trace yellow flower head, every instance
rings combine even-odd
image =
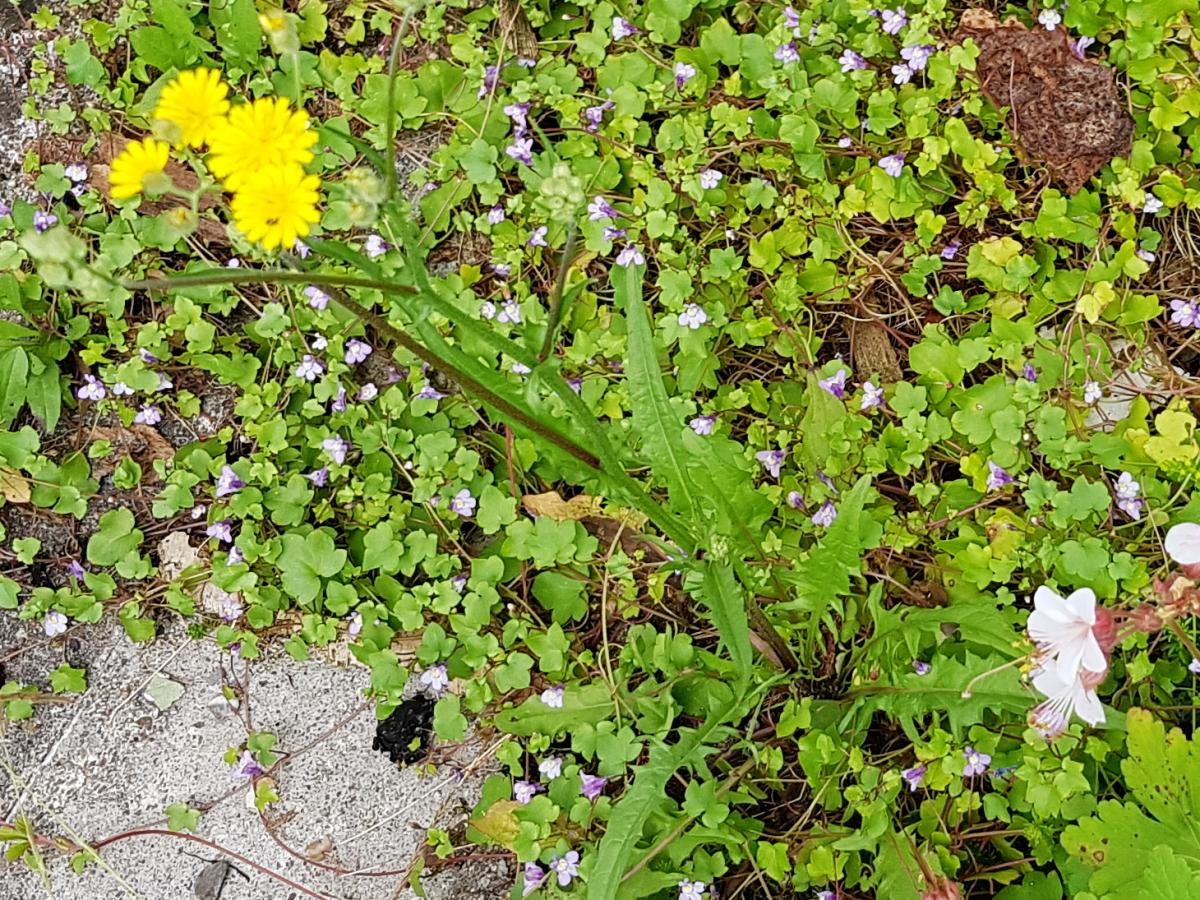
[[[270,250],[282,247],[291,248],[297,239],[308,235],[312,227],[320,218],[317,208],[320,198],[318,176],[307,174],[298,164],[269,166],[245,176],[231,203],[231,210],[235,225],[251,240]]]
[[[126,199],[145,191],[158,193],[169,187],[170,181],[164,172],[168,160],[169,148],[167,144],[151,138],[129,142],[118,156],[111,163],[109,176],[111,196],[115,199]]]
[[[217,71],[205,67],[182,72],[163,89],[153,118],[169,122],[175,143],[199,147],[209,140],[214,128],[231,108],[227,97],[229,88]]]
[[[301,110],[293,110],[285,98],[262,98],[232,109],[227,118],[214,131],[209,141],[210,151],[209,168],[231,191],[237,191],[250,175],[264,168],[293,165],[301,167],[313,159],[312,145],[317,141],[317,133],[308,129],[308,115]]]

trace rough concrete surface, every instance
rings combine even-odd
[[[245,705],[237,712],[223,701],[219,685],[230,678],[230,657],[208,640],[191,640],[180,623],[167,624],[160,638],[145,644],[131,644],[117,622],[75,627],[53,643],[45,639],[39,625],[0,614],[0,654],[6,678],[46,686],[48,673],[64,661],[87,670],[89,689],[68,705],[37,705],[33,719],[7,726],[0,746],[0,816],[28,815],[42,835],[75,835],[89,842],[161,821],[166,805],[183,801],[197,807],[234,791],[201,817],[198,834],[309,889],[310,895],[231,859],[249,880],[230,872],[219,900],[291,900],[307,896],[368,900],[415,897],[398,876],[337,875],[291,855],[276,842],[246,800],[251,784],[221,759],[224,751],[246,740]],[[275,835],[299,855],[315,844],[331,846],[323,862],[352,871],[405,870],[418,852],[427,828],[460,828],[492,763],[486,743],[468,743],[434,768],[398,768],[371,746],[376,722],[362,695],[370,676],[364,667],[317,660],[298,662],[275,650],[245,667],[238,661],[235,679],[249,684],[249,710],[254,729],[276,734],[280,750],[297,754],[274,774],[279,800],[266,813]],[[169,835],[124,839],[101,851],[107,870],[95,865],[77,877],[62,854],[49,853],[49,887],[21,865],[0,861],[0,900],[102,900],[139,897],[148,900],[189,900],[198,874],[218,852]],[[491,860],[462,863],[423,880],[429,898],[490,900],[508,896],[515,876],[508,863]],[[175,704],[160,712],[145,691],[154,676],[169,678],[184,689]]]

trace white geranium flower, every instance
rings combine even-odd
[[[1105,670],[1095,672],[1082,669],[1069,682],[1061,679],[1056,668],[1051,666],[1034,671],[1032,679],[1035,689],[1046,695],[1047,699],[1032,710],[1030,716],[1030,724],[1048,737],[1053,737],[1064,732],[1073,713],[1091,726],[1105,722],[1104,710],[1095,689],[1103,680],[1106,674]]]
[[[1166,536],[1164,546],[1167,553],[1174,561],[1182,565],[1194,565],[1200,562],[1200,524],[1192,523],[1182,523],[1171,527]]]
[[[1093,631],[1096,620],[1096,596],[1090,588],[1079,589],[1064,599],[1046,586],[1038,587],[1034,597],[1035,611],[1030,614],[1027,625],[1029,636],[1038,645],[1044,668],[1051,668],[1050,661],[1054,662],[1052,669],[1063,684],[1071,683],[1082,668],[1097,673],[1107,669],[1107,661]]]

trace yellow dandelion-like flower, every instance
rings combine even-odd
[[[144,191],[158,193],[170,186],[170,181],[164,171],[168,161],[169,148],[167,144],[152,138],[129,142],[118,156],[111,162],[109,177],[111,195],[115,200],[132,197]]]
[[[306,173],[298,164],[269,166],[245,176],[231,203],[231,210],[235,225],[251,240],[270,250],[282,247],[291,248],[297,239],[307,236],[320,217],[316,207],[320,200],[318,177]]]
[[[210,150],[209,165],[212,172],[223,181],[228,189],[236,191],[251,174],[265,168],[293,165],[302,167],[313,159],[312,145],[317,141],[317,132],[308,130],[308,116],[304,111],[292,109],[286,98],[262,98],[231,110],[226,120],[216,127],[209,141]]]
[[[208,141],[216,125],[223,120],[231,107],[227,97],[229,89],[217,71],[205,67],[182,72],[163,89],[153,117],[171,124],[174,142],[198,148]]]

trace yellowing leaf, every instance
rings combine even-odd
[[[1007,236],[999,238],[993,238],[980,242],[980,251],[985,259],[997,266],[1003,267],[1020,253],[1021,245],[1013,238]]]
[[[523,496],[522,503],[526,511],[535,516],[545,516],[555,521],[577,521],[586,517],[601,515],[602,499],[584,494],[577,495],[569,500],[564,500],[556,490],[540,494]]]
[[[1116,297],[1111,282],[1099,282],[1092,291],[1080,297],[1076,305],[1076,310],[1091,324],[1095,324],[1108,306]]]
[[[30,499],[30,487],[28,481],[15,470],[8,468],[0,468],[0,494],[10,503],[28,503]]]
[[[511,849],[519,834],[520,826],[513,813],[521,805],[515,800],[498,800],[492,804],[482,816],[469,822],[470,825],[498,845]]]

